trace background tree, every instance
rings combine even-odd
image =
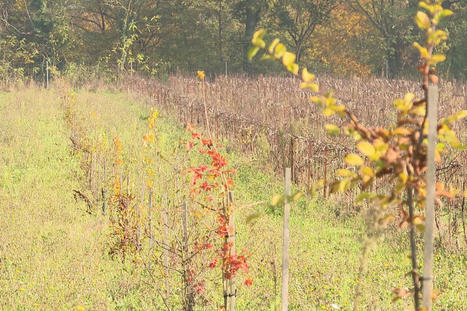
[[[278,67],[265,68],[250,64],[247,60],[247,52],[250,38],[258,28],[267,29],[270,34],[281,37],[282,41],[293,47],[298,61],[322,72],[340,75],[382,75],[392,78],[404,77],[409,74],[403,71],[407,64],[416,60],[417,56],[411,48],[411,42],[420,38],[421,33],[412,26],[412,17],[418,5],[418,1],[340,0],[204,0],[5,0],[0,3],[0,43],[2,50],[1,72],[3,76],[18,76],[40,80],[44,78],[45,61],[60,72],[85,77],[87,72],[113,79],[119,73],[131,71],[150,76],[165,75],[176,72],[191,72],[204,69],[209,74],[226,73],[226,62],[228,73],[251,73],[278,72]],[[466,1],[453,0],[442,3],[445,7],[457,10],[458,14],[447,19],[444,24],[452,40],[438,48],[447,55],[447,61],[437,69],[443,74],[460,79],[466,79],[466,45],[463,34],[467,31]]]
[[[310,48],[312,44],[310,40],[318,26],[328,21],[331,15],[331,12],[338,6],[340,1],[328,0],[279,0],[274,7],[274,18],[278,25],[277,30],[287,34],[287,38],[290,43],[297,58],[297,62],[301,61],[302,56],[307,48]]]

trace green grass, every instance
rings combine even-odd
[[[80,189],[81,174],[78,157],[71,152],[69,134],[60,105],[59,91],[51,90],[23,89],[7,93],[0,93],[0,241],[0,310],[115,310],[165,310],[156,289],[161,287],[149,277],[144,267],[128,262],[123,264],[107,255],[108,221],[103,215],[86,215],[83,202],[73,200],[72,189]],[[365,228],[360,216],[341,220],[335,217],[333,203],[305,198],[292,208],[291,219],[290,310],[333,310],[333,305],[347,311],[352,308]],[[268,203],[273,194],[282,192],[282,181],[275,178],[268,168],[247,156],[238,153],[234,150],[228,155],[232,166],[237,169],[235,196],[241,205],[256,202],[264,203],[242,209],[237,216],[237,247],[248,249],[251,255],[249,262],[254,284],[250,287],[239,287],[237,310],[269,310],[279,303],[282,224],[280,213],[269,211]],[[146,127],[147,107],[132,97],[122,93],[77,91],[78,109],[91,130],[91,135],[103,135],[109,139],[118,133],[123,143],[126,163],[137,188],[141,139]],[[398,287],[410,287],[410,278],[404,275],[410,270],[408,245],[404,233],[391,233],[371,251],[362,284],[361,310],[402,310],[410,306],[410,298],[392,304],[391,289]],[[435,310],[462,310],[467,299],[466,281],[467,261],[465,255],[452,253],[446,250],[436,250],[435,286],[440,292]],[[165,153],[169,153],[184,134],[183,130],[171,117],[163,116],[158,121],[159,143]],[[248,215],[260,212],[260,216],[250,223],[245,223]],[[211,296],[220,302],[219,289],[212,288]],[[175,293],[170,300],[177,310],[178,297]]]

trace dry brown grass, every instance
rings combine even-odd
[[[205,91],[211,128],[216,138],[227,138],[230,143],[238,147],[243,151],[259,158],[271,165],[279,173],[288,165],[292,166],[294,181],[309,189],[311,185],[321,179],[328,183],[332,172],[343,165],[342,157],[352,149],[353,144],[345,138],[330,138],[326,133],[324,127],[325,123],[339,123],[337,118],[326,118],[319,112],[319,108],[309,102],[310,93],[298,88],[299,81],[293,78],[260,76],[256,78],[221,76],[205,83]],[[393,101],[409,92],[422,96],[420,85],[417,81],[374,79],[342,79],[325,76],[317,79],[324,90],[333,90],[337,98],[357,114],[364,124],[388,127],[396,117]],[[194,77],[172,76],[166,82],[133,78],[125,82],[125,88],[146,99],[149,104],[171,111],[184,123],[190,122],[202,127],[205,124],[202,83]],[[467,109],[467,85],[450,81],[443,81],[440,86],[440,116],[444,117],[462,109]],[[458,188],[465,189],[465,180],[467,152],[454,150],[438,168],[438,178]],[[439,215],[438,224],[441,233],[447,237],[457,234],[457,220],[454,228],[451,220],[462,217],[461,201],[448,203]],[[455,129],[464,143],[467,136],[467,120],[456,125]],[[343,200],[350,203],[357,193],[350,193]],[[440,218],[446,218],[446,225],[440,225]]]

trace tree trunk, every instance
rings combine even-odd
[[[259,8],[255,10],[251,8],[247,8],[246,11],[245,27],[244,40],[244,45],[243,66],[243,70],[249,74],[252,70],[251,65],[248,59],[248,51],[250,44],[251,39],[255,31],[255,29],[259,21],[260,12]]]

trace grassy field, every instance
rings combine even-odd
[[[147,266],[134,261],[122,262],[108,255],[109,220],[99,213],[87,214],[84,202],[74,200],[72,190],[81,188],[83,177],[80,158],[71,148],[68,129],[61,101],[62,89],[42,90],[32,88],[0,92],[0,310],[166,310],[160,296],[161,282],[147,271]],[[291,238],[290,310],[348,310],[352,308],[363,246],[365,227],[362,215],[342,219],[335,216],[338,206],[330,200],[303,198],[292,208]],[[280,282],[282,219],[279,212],[270,211],[268,203],[274,194],[282,192],[282,183],[261,160],[245,156],[233,148],[225,148],[232,166],[237,169],[235,195],[240,204],[266,202],[243,210],[237,216],[237,247],[247,249],[251,254],[249,261],[253,284],[249,287],[239,286],[237,310],[277,310],[280,299]],[[76,91],[77,110],[87,127],[107,140],[117,134],[122,141],[127,166],[137,175],[140,165],[137,160],[149,110],[145,104],[124,93]],[[410,306],[410,298],[393,303],[391,291],[397,287],[410,288],[410,278],[404,275],[410,270],[408,243],[405,234],[390,229],[386,236],[379,240],[368,256],[361,284],[360,310],[403,310]],[[467,255],[437,249],[435,271],[438,296],[435,310],[464,310],[467,299]],[[185,134],[183,128],[170,117],[163,114],[157,121],[158,140],[163,152],[173,154],[173,146]],[[222,303],[218,277],[208,283],[208,302],[198,310],[217,310]],[[174,287],[167,302],[171,310],[180,310],[179,291]],[[245,222],[248,215],[259,212],[261,216],[249,223]],[[150,262],[152,257],[142,252],[142,262]],[[172,284],[177,285],[177,276],[171,276]],[[169,169],[161,164],[162,171]]]

